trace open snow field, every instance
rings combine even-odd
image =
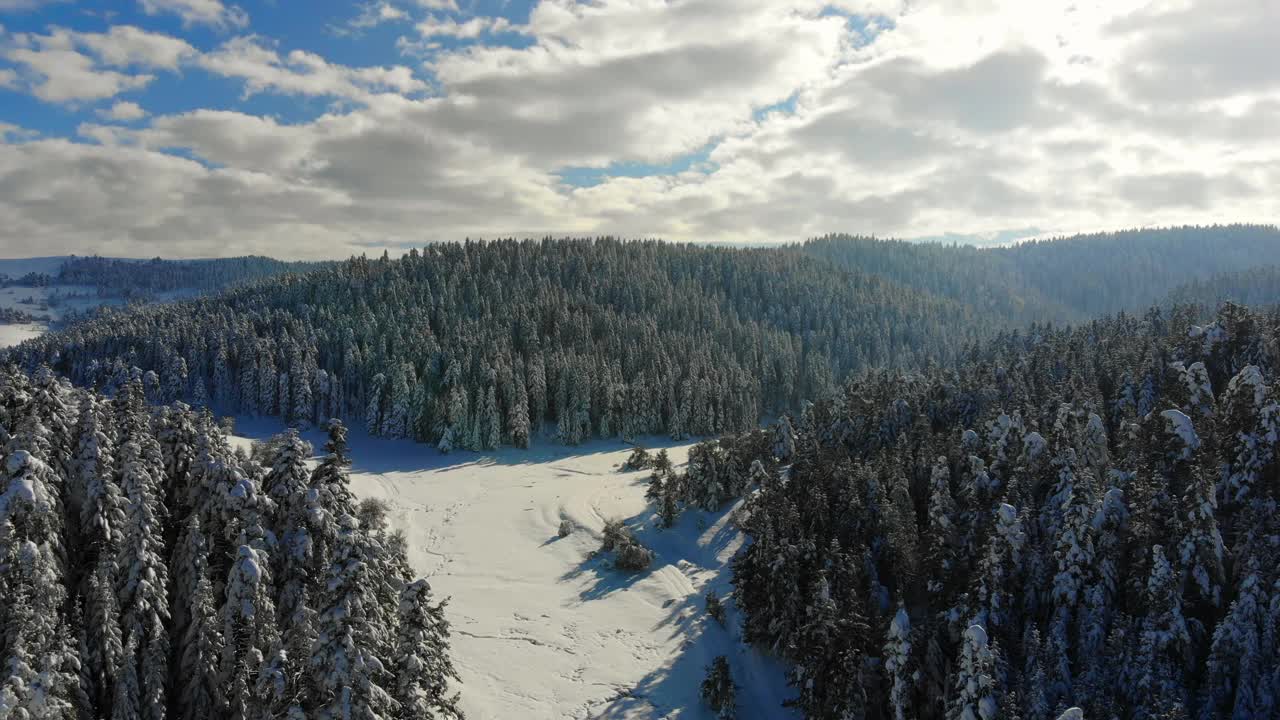
[[[727,562],[743,540],[728,522],[729,513],[686,512],[675,529],[657,530],[644,500],[648,472],[617,472],[631,450],[620,442],[595,441],[573,449],[544,444],[533,449],[442,455],[426,445],[370,438],[352,429],[352,487],[359,497],[382,497],[391,507],[391,522],[406,532],[414,570],[430,579],[437,596],[448,596],[454,659],[462,679],[462,705],[471,719],[542,718],[712,718],[698,697],[704,669],[716,655],[727,654],[739,686],[739,719],[793,717],[779,705],[788,695],[781,666],[740,644],[732,605],[727,631],[705,615],[703,596],[712,587],[723,597],[731,591]],[[650,571],[630,575],[613,569],[607,558],[593,558],[606,518],[627,517],[642,541],[657,553]],[[243,421],[236,432],[261,439],[279,430],[269,421]],[[667,447],[676,465],[685,462],[689,445],[658,442],[650,448]],[[562,516],[579,527],[567,538],[556,537]],[[317,431],[305,435],[319,450],[323,439]]]
[[[103,304],[120,304],[124,301],[117,298],[98,298],[96,289],[90,286],[53,285],[45,287],[24,287],[20,286],[0,287],[0,307],[20,309],[36,317],[47,317],[50,321],[20,324],[0,324],[0,349],[14,345],[48,330],[49,325],[60,322],[70,311],[85,312]],[[4,261],[0,261],[0,272],[5,268]]]
[[[0,349],[10,347],[43,334],[48,328],[44,325],[39,323],[21,324],[6,324],[0,323]]]

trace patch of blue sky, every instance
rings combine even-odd
[[[761,107],[753,111],[753,119],[758,122],[775,113],[792,114],[796,111],[799,93],[793,93],[784,100]]]
[[[860,47],[870,44],[881,33],[894,28],[895,24],[892,18],[876,14],[863,14],[853,13],[834,6],[827,6],[821,11],[820,16],[836,16],[845,18],[849,29],[854,33],[855,47]]]
[[[596,186],[612,178],[622,177],[637,178],[678,175],[690,171],[708,175],[717,169],[717,165],[710,160],[710,154],[719,141],[714,141],[695,151],[679,156],[666,163],[616,162],[602,167],[565,167],[553,173],[563,184],[575,188]]]

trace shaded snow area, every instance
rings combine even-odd
[[[649,472],[618,472],[631,448],[616,441],[597,441],[571,449],[544,443],[533,449],[442,455],[426,445],[370,438],[352,428],[352,487],[358,496],[383,498],[391,507],[390,522],[407,533],[411,563],[440,596],[448,596],[454,659],[462,679],[462,705],[469,718],[714,718],[698,696],[705,669],[717,655],[727,655],[738,687],[739,719],[793,717],[780,703],[790,696],[781,664],[741,645],[735,608],[728,602],[728,630],[707,616],[703,596],[712,588],[723,598],[732,590],[727,564],[744,539],[729,523],[730,512],[686,511],[675,528],[659,529],[644,500]],[[632,574],[613,569],[609,557],[596,557],[605,520],[622,517],[657,557],[649,571]],[[262,439],[278,429],[272,423],[242,421],[237,433]],[[689,445],[655,442],[650,449],[666,447],[677,465],[685,461]],[[577,529],[561,539],[557,528],[566,517]],[[319,450],[324,440],[311,431],[304,436]]]

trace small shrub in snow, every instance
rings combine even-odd
[[[574,532],[575,526],[568,518],[562,518],[558,530],[558,536],[562,538],[566,537]]]
[[[719,720],[730,720],[736,716],[736,686],[732,678],[729,665],[726,657],[722,655],[717,657],[707,669],[707,674],[701,686],[701,696],[716,713]]]
[[[726,617],[724,605],[714,590],[709,590],[705,597],[706,607],[707,614],[723,627],[726,625]]]
[[[632,572],[638,572],[646,569],[652,564],[653,552],[633,539],[619,547],[615,556],[615,568]]]
[[[647,469],[653,466],[653,459],[644,447],[636,446],[624,465],[624,470],[633,471]]]
[[[623,520],[619,519],[614,519],[606,522],[603,532],[602,546],[601,549],[604,552],[610,552],[615,550],[620,542],[631,537],[630,531],[625,525]]]
[[[604,530],[601,551],[615,553],[614,564],[615,568],[627,571],[635,572],[647,569],[653,560],[653,553],[636,539],[629,528],[619,518],[606,523]]]

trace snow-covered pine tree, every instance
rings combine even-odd
[[[914,717],[911,708],[911,700],[914,684],[911,666],[912,647],[911,640],[911,623],[905,608],[900,603],[898,609],[888,626],[885,643],[883,649],[884,667],[888,680],[888,704],[893,720],[905,720],[909,717]]]
[[[364,411],[364,417],[367,431],[372,435],[377,435],[382,429],[385,387],[387,383],[385,375],[377,372],[372,378],[367,393],[367,399]]]
[[[522,373],[515,373],[515,401],[508,409],[508,420],[507,425],[512,444],[520,448],[528,448],[531,434],[529,411],[529,399]]]
[[[737,702],[736,697],[737,685],[733,680],[731,671],[726,656],[720,655],[715,658],[711,665],[707,667],[706,676],[701,686],[701,695],[703,699],[714,712],[720,720],[732,720],[736,715]]]
[[[174,559],[175,597],[177,601],[175,617],[175,634],[177,638],[178,662],[175,668],[174,685],[178,690],[184,720],[203,720],[216,717],[225,710],[224,690],[219,675],[219,665],[224,645],[217,603],[207,561],[209,543],[199,522],[198,516],[193,514],[184,527]]]
[[[485,400],[482,412],[482,448],[486,450],[493,450],[499,447],[501,443],[501,433],[502,423],[497,402],[495,388],[491,383],[486,390]]]
[[[242,544],[237,549],[225,587],[225,597],[219,614],[223,645],[219,665],[219,681],[226,698],[226,717],[236,720],[250,720],[269,710],[268,700],[257,695],[256,679],[268,655],[276,646],[279,640],[269,572],[269,562],[264,552]]]
[[[458,695],[450,691],[450,683],[459,680],[449,655],[448,623],[444,615],[447,600],[433,605],[430,585],[424,578],[405,585],[400,596],[393,671],[395,683],[392,695],[397,703],[399,716],[424,719],[447,718],[461,719],[463,715],[458,706]]]
[[[163,720],[168,687],[169,623],[168,570],[165,559],[162,507],[156,493],[164,474],[159,444],[150,434],[140,383],[135,382],[123,389],[116,399],[117,424],[120,435],[117,455],[119,484],[126,502],[126,522],[118,558],[121,571],[118,590],[122,630],[128,647],[134,647],[134,655],[125,654],[122,663],[136,669],[137,686],[142,695],[125,701],[128,706],[136,703],[148,720]]]
[[[1160,545],[1152,548],[1151,570],[1144,599],[1146,612],[1139,636],[1138,657],[1141,663],[1135,690],[1139,702],[1134,709],[1135,720],[1152,720],[1163,717],[1166,712],[1185,710],[1187,687],[1182,669],[1185,665],[1186,652],[1191,642],[1186,619],[1183,614],[1177,576]]]
[[[1206,663],[1201,718],[1229,717],[1234,720],[1267,717],[1276,706],[1278,698],[1270,696],[1271,682],[1267,671],[1273,672],[1276,662],[1274,646],[1268,651],[1266,644],[1269,632],[1275,634],[1267,610],[1267,590],[1257,558],[1253,556],[1247,560],[1234,601],[1225,616],[1213,632],[1210,653]]]
[[[946,458],[940,456],[935,460],[930,474],[928,514],[929,560],[929,591],[936,595],[943,593],[949,586],[956,568],[956,555],[958,548],[957,510],[950,485],[951,477]]]
[[[972,625],[964,633],[955,676],[955,694],[947,713],[948,720],[996,720],[1000,700],[998,690],[996,654],[988,639],[985,629],[979,625]]]
[[[337,531],[333,557],[328,568],[317,623],[317,638],[310,655],[311,687],[315,688],[316,717],[324,719],[381,717],[390,712],[396,703],[385,688],[390,678],[382,662],[373,652],[379,631],[370,620],[370,612],[378,601],[372,586],[371,564],[357,519],[351,515],[345,514],[336,518]]]

